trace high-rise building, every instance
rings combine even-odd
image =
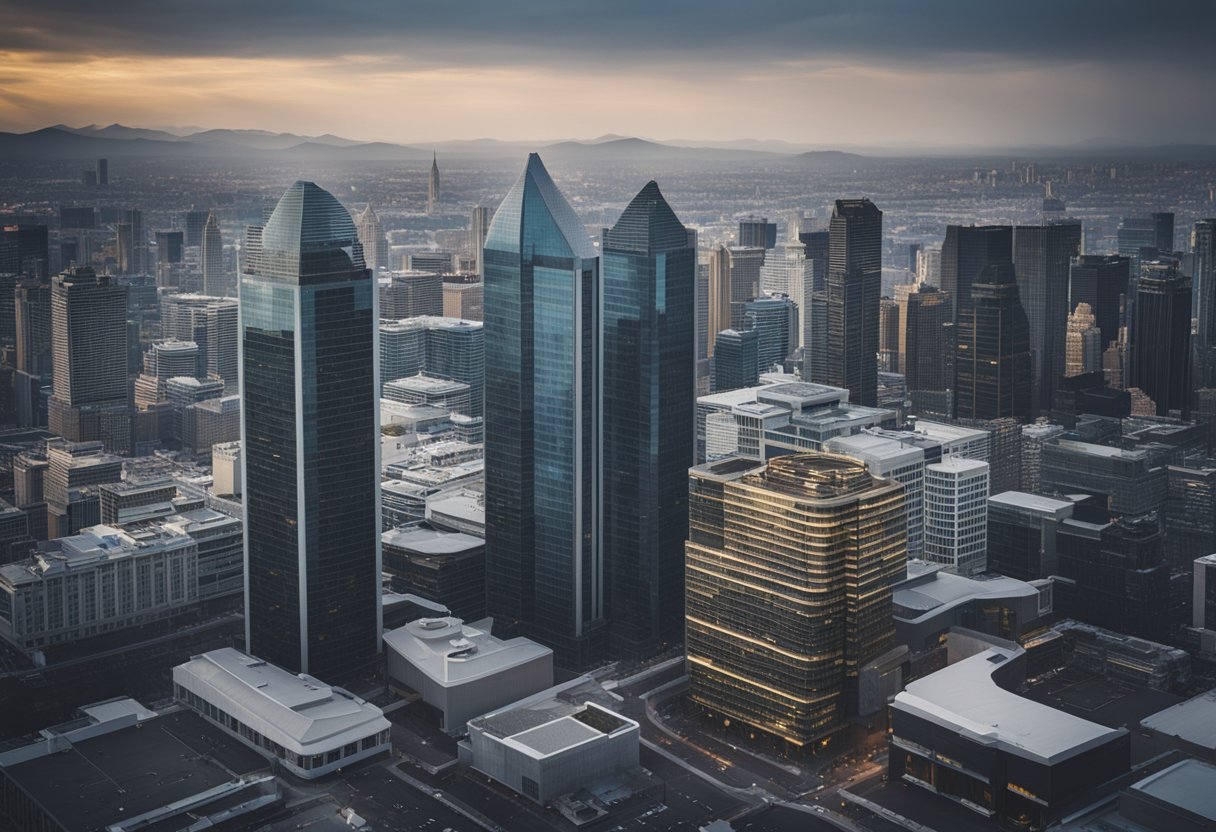
[[[190,247],[199,247],[203,245],[203,231],[211,212],[206,210],[193,210],[185,212],[183,220],[185,232],[185,246]]]
[[[1010,263],[1013,259],[1013,232],[1010,226],[948,226],[940,257],[940,288],[949,294],[954,304],[954,319],[956,323],[971,303],[971,287],[986,267]]]
[[[1167,473],[1156,455],[1144,449],[1122,449],[1064,438],[1046,441],[1041,449],[1040,484],[1044,494],[1086,494],[1099,497],[1106,508],[1114,515],[1136,517],[1160,510],[1164,506],[1167,493]]]
[[[903,444],[892,439],[867,433],[833,438],[824,443],[824,451],[845,455],[863,462],[871,475],[885,479],[892,479],[904,485],[905,493],[907,553],[909,559],[923,557],[925,452],[923,448]]]
[[[1163,416],[1179,410],[1186,419],[1190,410],[1192,363],[1191,345],[1191,279],[1180,273],[1177,261],[1169,257],[1142,263],[1137,286],[1136,312],[1130,339],[1130,376],[1125,385],[1141,389],[1154,402],[1156,415]]]
[[[602,536],[596,499],[599,420],[597,369],[599,258],[585,227],[551,179],[538,155],[531,154],[523,171],[496,212],[485,242],[485,398],[495,405],[485,409],[485,512],[487,559],[487,610],[504,633],[523,632],[553,648],[559,665],[585,667],[602,653],[604,630]]]
[[[1032,358],[1029,342],[1029,328],[1011,265],[987,266],[971,286],[972,301],[967,310],[960,314],[954,363],[955,379],[954,389],[955,413],[959,418],[994,419],[1010,416],[1028,422],[1033,414],[1032,397]]]
[[[609,653],[613,658],[643,660],[683,639],[683,558],[679,555],[687,523],[687,469],[693,463],[694,373],[694,285],[697,255],[694,243],[652,180],[632,200],[614,226],[602,232],[602,452],[601,485],[605,612],[609,627]]]
[[[443,317],[474,321],[482,321],[484,316],[484,287],[479,274],[466,274],[462,275],[448,275],[444,277],[442,289],[443,293]]]
[[[112,282],[109,276],[96,274],[91,268],[79,267],[63,273],[52,280],[51,299],[51,318],[53,381],[48,417],[51,431],[72,441],[101,440],[111,451],[122,452],[129,449],[131,437],[127,376],[127,287]]]
[[[745,325],[757,333],[757,360],[758,372],[766,372],[774,368],[782,368],[785,360],[796,348],[796,333],[798,326],[798,309],[792,300],[784,297],[761,297],[748,302],[745,307]]]
[[[718,333],[731,328],[731,303],[732,293],[729,249],[720,244],[710,252],[707,266],[708,276],[707,357],[712,358]]]
[[[884,297],[880,299],[879,312],[879,349],[878,356],[880,371],[887,373],[898,373],[902,372],[900,361],[899,339],[900,327],[900,312],[899,305],[891,298]]]
[[[761,296],[761,270],[765,261],[766,249],[759,247],[732,247],[727,250],[730,296],[730,327],[738,329],[745,327],[746,306],[749,302]]]
[[[1100,331],[1100,341],[1103,351],[1119,338],[1119,330],[1123,323],[1123,312],[1128,291],[1130,261],[1125,257],[1117,256],[1084,255],[1073,260],[1070,269],[1068,305],[1074,310],[1079,302],[1088,304],[1095,318],[1095,324]]]
[[[340,677],[361,667],[378,652],[381,634],[377,368],[375,290],[351,216],[334,197],[311,182],[297,181],[284,193],[266,223],[247,230],[240,286],[243,356],[241,388],[246,561],[246,647],[252,654],[293,671]]]
[[[160,297],[162,335],[166,338],[195,342],[199,348],[199,369],[194,375],[200,379],[212,376],[222,378],[229,392],[236,392],[238,381],[238,304],[235,298],[216,298],[203,295],[171,294]]]
[[[814,266],[805,253],[805,246],[795,236],[779,250],[768,253],[761,271],[762,291],[771,294],[781,294],[790,298],[797,305],[798,323],[796,335],[791,344],[791,350],[806,350],[812,343],[811,327],[812,321],[811,311],[814,283]]]
[[[484,275],[483,248],[493,214],[493,208],[486,206],[475,206],[472,211],[470,219],[468,247],[475,257],[475,272],[480,280]]]
[[[916,283],[922,285],[926,284],[940,288],[942,283],[942,248],[934,247],[920,250],[917,255],[916,276]]]
[[[924,539],[924,560],[945,565],[947,570],[966,576],[980,574],[987,569],[987,511],[989,492],[989,463],[950,455],[940,462],[925,466],[924,494],[925,508]]]
[[[100,158],[96,160],[96,181],[98,186],[105,186],[109,184],[108,169],[108,159],[104,158]]]
[[[692,700],[718,718],[733,721],[800,747],[823,741],[845,726],[848,715],[869,710],[858,695],[864,668],[894,647],[891,585],[903,572],[906,559],[904,487],[894,480],[876,478],[854,459],[827,454],[798,454],[774,458],[767,464],[735,456],[689,470],[689,531],[686,549],[686,648]]]
[[[117,240],[117,256],[119,272],[123,274],[143,274],[145,269],[146,241],[143,223],[142,211],[138,209],[128,209],[119,212],[119,220],[116,226]]]
[[[826,286],[827,340],[827,384],[850,390],[850,401],[865,406],[875,406],[877,402],[877,358],[879,346],[879,300],[881,292],[882,243],[882,213],[869,199],[836,200],[829,226],[829,256]]]
[[[1055,388],[1064,370],[1064,347],[1068,308],[1069,271],[1072,260],[1080,255],[1081,226],[1078,222],[1039,226],[1018,226],[1014,232],[1014,263],[1020,300],[1028,321],[1031,351],[1033,358],[1032,413],[1051,410]]]
[[[428,182],[427,215],[433,214],[441,197],[440,182],[440,176],[437,164],[437,153],[434,153],[433,160],[429,171]]]
[[[1096,319],[1088,303],[1078,303],[1074,312],[1070,314],[1067,322],[1065,350],[1065,376],[1076,376],[1100,370],[1102,361],[1101,331],[1096,327]]]
[[[201,264],[203,279],[203,294],[215,297],[222,297],[228,294],[224,266],[222,237],[218,223],[213,212],[208,214],[203,233]]]
[[[387,283],[379,285],[380,309],[380,318],[388,320],[395,320],[419,316],[442,316],[444,287],[443,274],[423,271],[407,271],[392,274]]]
[[[767,249],[771,249],[776,246],[777,228],[776,223],[769,222],[767,217],[756,217],[752,216],[740,220],[738,224],[738,235],[737,244],[741,247],[757,247]]]
[[[369,201],[363,211],[356,216],[356,225],[360,241],[363,247],[367,266],[374,276],[381,270],[388,268],[389,262],[387,239],[383,233],[379,219]]]
[[[1170,254],[1175,251],[1174,236],[1175,216],[1173,212],[1153,212],[1151,216],[1154,232],[1154,239],[1153,246],[1161,253]]]
[[[947,399],[949,390],[953,389],[954,349],[953,303],[949,295],[930,284],[922,284],[914,291],[902,294],[899,318],[899,337],[900,371],[904,374],[913,412],[919,413],[930,412],[948,416],[953,410]]]
[[[47,225],[20,223],[0,226],[0,274],[21,277],[44,279],[48,278],[49,260],[49,238]]]
[[[17,280],[14,291],[15,331],[15,355],[14,398],[16,422],[19,426],[38,426],[46,424],[46,409],[42,388],[51,381],[53,365],[52,358],[50,284],[38,279]]]
[[[987,569],[998,574],[1024,581],[1043,579],[1057,573],[1056,533],[1060,523],[1072,516],[1075,505],[1071,501],[1051,498],[1035,494],[1016,491],[1008,491],[995,494],[988,500],[988,542]]]
[[[1196,388],[1216,388],[1216,217],[1196,221],[1191,234],[1193,310],[1198,323],[1195,351],[1198,360],[1195,368],[1197,379]]]
[[[1163,518],[1166,535],[1166,543],[1171,565],[1175,569],[1185,569],[1195,558],[1212,553],[1216,539],[1216,460],[1202,457],[1191,457],[1167,468],[1167,494]]]
[[[743,330],[728,329],[718,333],[714,341],[715,345],[713,360],[713,391],[720,392],[754,386],[758,382],[759,350],[759,332],[753,329]]]
[[[814,279],[812,288],[814,292],[826,292],[826,279],[828,264],[830,241],[830,231],[824,230],[822,231],[810,231],[800,232],[798,236],[799,241],[803,243],[806,257],[812,264]]]

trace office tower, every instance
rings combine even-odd
[[[419,316],[440,316],[443,312],[444,283],[442,274],[438,273],[418,271],[392,274],[388,283],[379,286],[380,304],[380,318],[388,320],[394,320]]]
[[[51,293],[51,316],[53,383],[48,415],[50,431],[73,441],[102,440],[111,451],[123,452],[130,447],[130,420],[126,369],[127,335],[127,287],[112,282],[109,276],[96,274],[91,268],[79,267],[53,278]]]
[[[1032,395],[1032,358],[1029,345],[1029,328],[1011,265],[988,266],[972,285],[972,304],[959,318],[955,356],[955,413],[960,418],[993,419],[1010,416],[1026,422],[1033,416]]]
[[[922,285],[926,284],[941,288],[942,281],[942,247],[933,247],[935,248],[922,249],[918,254],[916,270],[916,283]]]
[[[1040,484],[1042,493],[1095,495],[1114,515],[1136,517],[1160,510],[1164,506],[1167,493],[1167,472],[1159,463],[1157,455],[1143,449],[1120,449],[1061,437],[1045,442],[1041,449]]]
[[[142,211],[138,209],[128,209],[120,212],[117,228],[117,255],[119,272],[123,274],[143,274],[145,266],[146,241],[144,234]]]
[[[468,247],[475,257],[475,272],[479,278],[483,278],[484,274],[483,248],[493,214],[493,208],[486,206],[475,206],[472,211],[470,219]]]
[[[901,370],[905,376],[908,393],[914,412],[929,412],[947,415],[952,412],[948,391],[953,388],[954,347],[953,304],[949,295],[930,284],[922,284],[915,290],[904,295],[902,312],[899,316]]]
[[[1184,419],[1189,416],[1191,391],[1191,280],[1179,272],[1176,259],[1163,259],[1142,263],[1137,285],[1136,313],[1130,339],[1130,377],[1126,382],[1127,386],[1139,388],[1153,401],[1157,416],[1167,416],[1172,411],[1180,411]]]
[[[1013,232],[1010,226],[948,226],[940,257],[940,288],[949,294],[953,301],[955,321],[962,317],[971,302],[971,287],[986,267],[1006,264],[1013,261]]]
[[[24,279],[17,282],[14,290],[15,342],[14,403],[17,426],[26,427],[46,425],[47,416],[42,388],[50,382],[52,374],[50,284],[37,279]]]
[[[1201,631],[1201,650],[1208,655],[1212,655],[1216,650],[1216,553],[1195,558],[1193,564],[1192,599],[1192,627]]]
[[[850,390],[850,401],[864,406],[875,406],[877,401],[877,369],[879,309],[882,257],[882,213],[868,198],[836,200],[829,226],[829,256],[826,292],[827,340],[827,384]]]
[[[232,298],[217,298],[201,295],[173,294],[160,297],[162,335],[166,338],[195,342],[199,348],[199,369],[194,375],[200,378],[213,377],[221,378],[230,392],[236,392],[238,381],[238,302]]]
[[[431,272],[441,274],[449,274],[455,271],[454,259],[456,255],[450,251],[428,251],[411,252],[403,255],[403,266],[407,271],[422,272]]]
[[[814,284],[813,264],[806,256],[804,244],[791,233],[791,238],[780,250],[767,253],[761,272],[761,286],[765,293],[787,295],[797,306],[798,324],[796,333],[791,344],[791,351],[807,349],[812,342],[811,326],[812,322],[811,309]]]
[[[1212,553],[1216,539],[1216,460],[1203,457],[1191,457],[1167,468],[1167,494],[1163,518],[1166,535],[1167,550],[1172,567],[1185,569],[1195,558]]]
[[[757,247],[770,250],[776,246],[776,240],[777,228],[776,223],[769,223],[767,217],[753,217],[745,218],[739,221],[737,245],[741,247]]]
[[[203,232],[201,266],[203,278],[203,294],[215,297],[224,297],[227,293],[227,283],[224,272],[223,245],[220,229],[213,212],[208,215]]]
[[[367,267],[375,275],[382,269],[387,269],[389,264],[387,239],[382,231],[379,219],[369,201],[363,211],[356,216],[356,225],[360,241],[364,250]]]
[[[826,279],[828,264],[830,241],[830,232],[825,230],[800,232],[797,239],[804,244],[806,257],[812,264],[814,279],[813,291],[818,292],[826,291]]]
[[[1030,581],[1047,578],[1058,571],[1056,536],[1060,523],[1072,517],[1075,506],[1074,502],[1018,491],[995,493],[988,501],[987,539],[988,543],[987,570],[1022,581]]]
[[[948,570],[964,576],[977,575],[987,570],[987,502],[989,494],[989,463],[950,455],[940,462],[925,466],[925,492],[924,559],[943,564]]]
[[[1057,531],[1058,576],[1053,593],[1054,608],[1057,614],[1138,638],[1163,641],[1172,635],[1176,617],[1171,600],[1169,567],[1156,517],[1137,517],[1096,524],[1072,519],[1062,521]]]
[[[1196,379],[1195,386],[1200,389],[1216,387],[1216,218],[1201,219],[1195,223],[1190,236],[1190,243],[1192,263],[1192,281],[1193,309],[1198,325],[1195,346],[1196,364],[1195,369]]]
[[[878,355],[880,372],[895,373],[902,372],[899,353],[900,311],[896,301],[890,298],[882,297],[880,301],[879,310],[879,350]]]
[[[442,286],[443,296],[443,307],[442,312],[444,317],[473,321],[482,321],[484,316],[484,287],[479,274],[449,275],[444,277]]]
[[[773,368],[782,369],[784,361],[796,349],[796,334],[798,326],[798,310],[793,301],[786,297],[761,297],[747,303],[745,307],[745,326],[757,333],[757,352],[758,372],[766,372]]]
[[[440,176],[437,164],[437,152],[433,156],[432,165],[429,172],[428,183],[427,214],[433,214],[441,197],[440,184]]]
[[[729,250],[722,244],[710,252],[708,263],[708,302],[707,333],[707,357],[712,358],[717,334],[731,327],[731,300],[732,294]]]
[[[185,246],[190,247],[199,247],[203,245],[203,232],[211,212],[206,210],[194,210],[185,212],[184,218],[185,238]]]
[[[905,503],[907,554],[909,559],[923,557],[925,452],[923,448],[903,444],[895,440],[866,433],[832,438],[824,443],[824,451],[851,457],[865,464],[868,472],[875,477],[894,480],[902,484],[905,490]]]
[[[77,442],[56,439],[48,442],[46,454],[47,464],[44,475],[44,495],[47,505],[47,518],[49,539],[77,533],[80,529],[100,522],[100,505],[96,485],[121,481],[123,464],[121,458],[105,452],[102,443],[97,441]]]
[[[759,247],[730,247],[727,251],[730,293],[730,326],[737,329],[745,327],[746,306],[749,302],[761,296],[761,270],[765,261],[766,250]]]
[[[100,186],[105,186],[109,184],[108,169],[108,159],[104,158],[100,158],[96,160],[96,184]]]
[[[870,476],[862,464],[843,456],[797,453],[762,463],[735,456],[689,470],[689,532],[686,547],[686,645],[691,699],[719,720],[728,719],[800,747],[823,741],[845,726],[847,715],[867,711],[858,694],[863,668],[895,646],[890,584],[903,573],[906,556],[904,490],[899,483]]]
[[[1101,332],[1096,325],[1096,319],[1088,303],[1078,303],[1074,312],[1069,315],[1066,328],[1065,357],[1065,368],[1064,375],[1071,377],[1093,372],[1101,369],[1102,357]]]
[[[687,524],[687,471],[693,461],[694,377],[694,285],[697,255],[695,244],[652,180],[632,200],[614,226],[602,232],[602,480],[601,484],[605,609],[611,657],[643,661],[683,638],[683,559],[680,554]]]
[[[380,546],[375,287],[349,214],[332,195],[310,182],[297,181],[285,192],[264,226],[251,227],[246,234],[240,287],[243,354],[241,389],[243,450],[245,466],[246,643],[249,653],[295,671],[340,678],[365,664],[380,649]]]
[[[49,245],[48,226],[40,224],[23,223],[0,225],[0,274],[41,279],[46,279],[49,275]],[[0,321],[0,327],[5,322]]]
[[[1160,253],[1171,254],[1175,251],[1174,240],[1174,232],[1175,216],[1173,212],[1153,212],[1151,216],[1154,233],[1153,247]]]
[[[1078,222],[1040,226],[1019,226],[1014,231],[1014,259],[1015,273],[1020,299],[1029,326],[1030,348],[1033,356],[1032,413],[1051,410],[1055,387],[1064,370],[1064,347],[1068,307],[1069,270],[1072,259],[1080,255],[1081,226]]]
[[[96,228],[96,209],[92,206],[59,206],[60,230],[90,230]]]
[[[138,410],[152,409],[159,402],[166,401],[166,383],[171,379],[180,377],[197,378],[199,364],[199,349],[197,344],[189,341],[165,340],[154,344],[144,355],[142,372],[134,385],[134,404]],[[218,382],[222,391],[223,384]]]
[[[156,231],[155,235],[157,254],[157,266],[181,263],[183,258],[184,238],[184,231]]]
[[[1134,267],[1138,265],[1140,250],[1146,248],[1155,248],[1158,239],[1157,224],[1152,217],[1123,217],[1117,233],[1117,250],[1119,255],[1129,258],[1133,263],[1133,277],[1138,272]]]
[[[759,351],[759,334],[755,329],[743,330],[728,329],[718,333],[715,339],[713,362],[713,391],[720,392],[754,386],[758,383]]]
[[[908,259],[907,270],[914,276],[916,275],[920,254],[923,249],[922,243],[917,242],[908,244],[907,253],[908,251]]]
[[[494,215],[485,243],[485,398],[494,405],[485,410],[485,512],[487,556],[487,611],[504,632],[523,632],[554,649],[557,664],[570,668],[584,667],[601,655],[603,644],[603,584],[602,539],[596,502],[599,432],[597,353],[599,258],[584,225],[553,182],[537,154],[530,154],[525,168]]]
[[[1119,339],[1119,330],[1123,322],[1123,309],[1128,291],[1130,261],[1126,257],[1116,256],[1084,255],[1071,261],[1068,303],[1074,310],[1079,303],[1087,303],[1095,318],[1095,323],[1100,331],[1100,343],[1103,350]]]

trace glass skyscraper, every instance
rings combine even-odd
[[[249,653],[292,670],[338,680],[365,664],[380,649],[380,542],[378,444],[376,292],[350,215],[334,197],[311,182],[295,182],[284,194],[265,225],[247,229],[240,287],[243,350],[241,388],[245,480],[246,588],[246,642]]]
[[[603,458],[602,475],[603,529],[607,618],[609,622],[609,649],[613,658],[645,659],[682,638],[683,586],[682,543],[687,522],[687,469],[693,463],[694,373],[694,284],[697,260],[695,243],[652,180],[637,194],[614,226],[603,231],[602,320]]]
[[[485,509],[487,560],[487,610],[503,634],[526,634],[554,648],[557,662],[565,667],[584,667],[600,655],[604,645],[604,598],[601,523],[598,496],[600,391],[597,387],[600,261],[585,227],[555,185],[537,154],[530,154],[525,168],[495,214],[484,245],[485,337]]]
[[[872,407],[877,404],[877,356],[879,348],[879,305],[881,290],[882,244],[882,212],[868,199],[837,199],[830,222],[827,285],[827,384],[850,390],[849,402]]]

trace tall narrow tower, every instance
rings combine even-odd
[[[437,152],[433,157],[432,165],[429,173],[427,211],[428,215],[434,213],[438,202],[441,196],[440,185],[440,176],[437,164]]]
[[[249,652],[283,667],[338,680],[375,656],[380,644],[380,517],[377,385],[378,366],[376,294],[351,217],[332,195],[310,182],[297,181],[285,192],[265,225],[248,228],[241,279],[242,372],[241,389],[245,498],[246,594],[246,644]]]
[[[359,239],[363,247],[366,266],[375,277],[379,269],[388,269],[388,252],[387,241],[383,233],[379,219],[369,202],[365,208],[356,218],[356,222]]]
[[[874,407],[877,402],[877,357],[879,346],[879,305],[881,290],[882,241],[882,213],[868,198],[837,200],[831,217],[827,282],[827,375],[829,384],[849,389],[851,403]]]
[[[224,278],[223,249],[222,237],[218,223],[213,212],[209,212],[203,231],[203,239],[201,264],[203,275],[203,294],[222,298],[226,293],[226,283]]]
[[[597,387],[600,261],[585,227],[551,179],[538,155],[530,154],[525,168],[494,215],[485,243],[485,400],[491,404],[485,412],[487,610],[504,633],[525,633],[554,648],[557,662],[566,667],[584,667],[596,658],[603,647],[604,586],[598,493],[600,391]]]

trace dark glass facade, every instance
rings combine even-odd
[[[827,383],[850,390],[849,402],[872,407],[877,405],[877,358],[879,347],[879,305],[881,290],[882,244],[882,213],[869,199],[836,200],[829,227],[829,249],[826,288],[827,336]]]
[[[309,182],[297,182],[285,193],[265,226],[248,229],[240,291],[243,347],[242,390],[247,568],[246,605],[247,647],[252,654],[295,671],[339,679],[365,664],[379,650],[380,622],[379,474],[377,462],[376,313],[372,282],[349,214],[331,195]]]
[[[1011,226],[947,226],[941,257],[941,288],[953,299],[955,322],[970,303],[973,284],[985,267],[1012,262],[1013,256],[1012,246],[1013,235]]]
[[[1120,327],[1123,323],[1123,310],[1128,290],[1130,262],[1128,258],[1115,255],[1104,256],[1084,255],[1071,261],[1068,308],[1075,310],[1078,303],[1088,303],[1095,317],[1095,323],[1101,332],[1101,348],[1105,349],[1114,341],[1118,340]]]
[[[600,521],[597,503],[599,391],[597,387],[599,259],[584,226],[551,180],[538,155],[534,154],[495,214],[484,246],[487,610],[503,634],[525,634],[553,648],[559,666],[586,667],[602,653],[604,629]]]
[[[652,180],[635,197],[614,227],[603,232],[602,320],[603,424],[602,503],[605,581],[605,610],[609,625],[609,655],[618,659],[644,659],[683,639],[683,571],[682,544],[687,523],[687,469],[693,463],[694,375],[694,285],[697,249]]]
[[[1030,347],[1033,357],[1033,414],[1050,411],[1058,379],[1064,374],[1065,338],[1069,310],[1068,302],[1069,271],[1072,260],[1080,254],[1081,227],[1080,223],[1062,223],[1040,226],[1018,226],[1014,233],[1014,264],[1021,303],[1029,325]]]
[[[1155,404],[1157,416],[1167,416],[1172,411],[1179,411],[1185,419],[1189,415],[1191,392],[1191,280],[1178,272],[1177,262],[1171,259],[1143,263],[1138,281],[1136,311],[1131,334],[1131,362],[1128,386],[1140,388]]]
[[[989,420],[1008,416],[1029,422],[1033,413],[1031,378],[1032,371],[1027,318],[1019,299],[1019,291],[1010,264],[987,267],[972,286],[972,301],[959,318],[955,359],[955,405],[957,418]]]
[[[739,331],[731,329],[719,333],[715,339],[715,349],[713,361],[713,388],[715,392],[727,391],[756,385],[758,381],[758,357],[759,333],[753,329]]]

